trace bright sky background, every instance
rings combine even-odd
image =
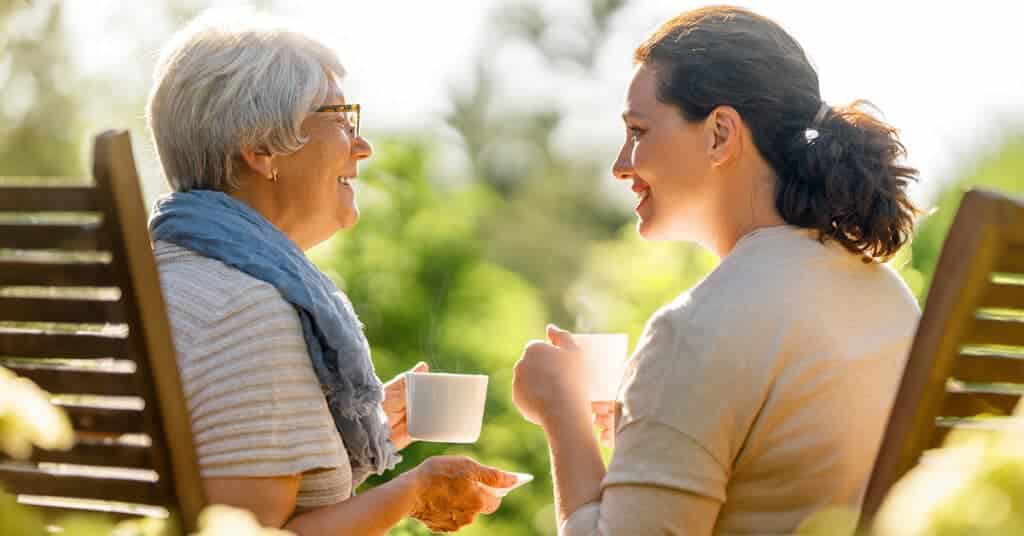
[[[800,41],[818,68],[824,100],[841,105],[859,97],[873,101],[901,132],[912,163],[921,169],[924,194],[937,184],[967,170],[1010,130],[1024,131],[1024,71],[1019,58],[1024,49],[1024,3],[1015,0],[999,1],[947,2],[876,0],[807,2],[766,0],[734,2],[776,19]],[[465,86],[476,56],[488,50],[510,107],[527,107],[553,102],[569,115],[557,139],[564,149],[613,159],[622,136],[620,118],[622,96],[631,72],[631,51],[657,23],[684,10],[706,4],[692,1],[634,0],[614,19],[612,36],[600,49],[596,79],[550,70],[529,48],[512,44],[495,51],[496,38],[486,18],[502,0],[284,0],[277,11],[307,25],[312,32],[339,51],[350,72],[346,90],[350,101],[364,104],[364,128],[369,138],[386,130],[439,126],[451,88]],[[146,90],[156,50],[169,31],[146,7],[115,0],[69,0],[67,4],[79,59],[90,73],[115,72],[132,91]],[[543,1],[543,9],[569,22],[583,11],[582,0]],[[136,39],[152,47],[150,58],[125,57],[124,39]],[[572,42],[574,36],[568,31],[551,37]],[[231,7],[240,2],[219,1],[211,5]]]

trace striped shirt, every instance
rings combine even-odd
[[[352,492],[351,468],[342,439],[337,431],[311,363],[296,309],[271,285],[228,266],[168,242],[157,241],[154,250],[177,353],[177,360],[189,409],[195,445],[203,477],[264,477],[302,474],[296,507],[297,513],[349,499]]]

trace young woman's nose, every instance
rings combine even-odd
[[[617,158],[612,167],[612,173],[616,178],[626,180],[632,179],[635,175],[632,158],[631,144],[625,144],[622,148]]]

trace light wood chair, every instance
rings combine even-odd
[[[116,516],[175,516],[186,531],[194,531],[196,518],[205,502],[166,312],[147,229],[147,217],[127,131],[106,131],[94,137],[93,180],[6,178],[0,180],[0,365],[30,379],[55,396],[52,400],[67,412],[75,430],[75,446],[69,451],[36,451],[30,462],[0,460],[0,485],[22,503],[50,515],[70,509],[103,511]]]
[[[940,259],[863,503],[860,528],[867,529],[891,487],[917,463],[925,450],[939,446],[950,430],[957,428],[996,430],[1006,426],[1024,389],[1024,201],[986,190],[973,190],[966,193],[942,249]]]

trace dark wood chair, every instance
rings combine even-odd
[[[190,431],[190,423],[176,364],[171,334],[147,229],[147,217],[127,131],[107,131],[94,138],[93,180],[6,178],[0,180],[0,364],[53,394],[53,401],[67,411],[75,431],[75,445],[70,451],[36,451],[28,463],[0,458],[0,485],[21,502],[53,518],[69,509],[99,511],[118,516],[175,516],[190,533],[205,501]]]
[[[973,190],[966,193],[945,242],[874,469],[870,479],[862,509],[861,528],[866,530],[892,485],[917,464],[923,452],[939,445],[952,428],[970,428],[996,431],[1007,426],[1024,388],[1024,201],[990,191]]]

